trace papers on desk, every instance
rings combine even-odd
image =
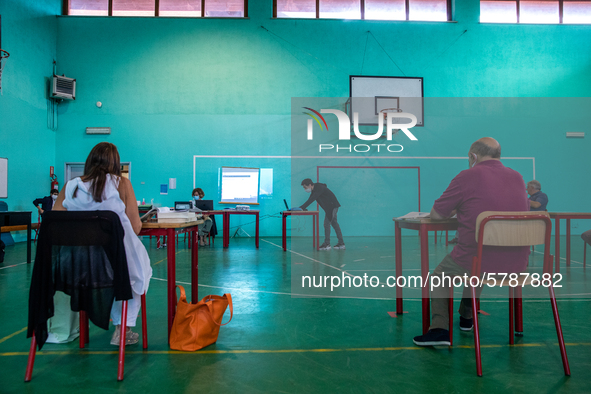
[[[428,212],[409,212],[411,213],[407,213],[407,214],[397,218],[398,219],[415,219],[426,218],[430,218],[430,213]]]
[[[175,223],[180,223],[191,222],[197,220],[196,212],[182,211],[171,211],[170,209],[166,209],[158,208],[158,222]]]
[[[146,213],[142,216],[140,218],[142,222],[144,222],[148,221],[151,217],[157,213],[157,207],[156,209],[155,207],[151,209]]]

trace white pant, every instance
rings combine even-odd
[[[127,327],[135,327],[137,318],[141,307],[141,295],[137,294],[132,291],[133,297],[132,299],[128,300],[127,317]],[[111,318],[114,325],[121,325],[122,305],[122,301],[114,301],[111,311]]]

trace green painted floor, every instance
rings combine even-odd
[[[508,346],[507,303],[501,299],[483,296],[481,308],[489,314],[480,318],[484,377],[475,376],[473,334],[454,331],[454,347],[420,348],[413,345],[412,337],[421,333],[421,306],[417,291],[405,289],[405,314],[394,318],[387,313],[395,310],[394,289],[340,289],[332,293],[326,289],[319,298],[291,297],[305,291],[292,287],[292,271],[296,287],[301,275],[341,275],[343,270],[358,275],[364,273],[379,275],[381,283],[394,272],[394,243],[391,237],[346,239],[348,250],[313,251],[310,239],[296,239],[288,244],[289,252],[282,252],[280,238],[263,238],[257,251],[251,238],[232,239],[229,249],[223,250],[220,237],[212,247],[201,248],[199,255],[199,295],[231,293],[234,300],[234,320],[220,331],[218,342],[201,351],[190,353],[169,351],[166,337],[166,249],[156,249],[155,241],[144,240],[155,271],[147,297],[148,313],[149,351],[141,351],[141,345],[127,347],[124,382],[116,382],[117,347],[109,345],[111,333],[91,326],[89,348],[79,351],[77,341],[63,345],[47,344],[37,356],[32,383],[23,382],[30,341],[25,336],[29,282],[33,265],[24,264],[27,246],[22,243],[6,248],[6,260],[0,267],[0,393],[130,392],[191,393],[306,393],[329,392],[361,393],[422,392],[560,392],[581,393],[591,391],[591,331],[588,324],[591,304],[582,262],[583,244],[578,236],[573,236],[572,265],[568,268],[562,263],[563,285],[558,303],[572,373],[572,377],[564,377],[549,301],[541,299],[524,299],[525,336],[516,340],[516,346]],[[404,236],[403,240],[404,274],[419,275],[418,236]],[[189,251],[182,242],[177,253],[177,280],[189,289]],[[452,248],[440,243],[429,246],[432,269]],[[541,254],[535,253],[530,259],[532,270],[541,266]]]

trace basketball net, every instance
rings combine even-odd
[[[385,108],[381,110],[380,109],[380,114],[382,114],[383,118],[383,122],[387,127],[387,117],[388,113],[397,113],[404,112],[399,108]],[[393,132],[392,137],[396,136],[399,131],[399,129],[394,129]]]
[[[0,49],[0,95],[3,95],[2,90],[2,74],[7,58],[10,56],[8,52]]]

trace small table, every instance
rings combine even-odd
[[[224,210],[223,236],[224,240],[223,245],[226,249],[229,245],[230,235],[230,215],[234,214],[243,215],[255,215],[256,217],[255,244],[257,249],[259,246],[259,210]]]
[[[168,288],[167,293],[168,303],[168,338],[170,338],[170,334],[176,310],[176,264],[175,255],[176,238],[180,234],[190,232],[190,242],[194,245],[197,238],[198,225],[204,222],[201,220],[183,223],[160,222],[152,221],[142,223],[142,228],[139,235],[167,236],[167,278]],[[191,254],[191,302],[198,302],[198,248],[193,246]]]
[[[551,218],[555,219],[555,272],[560,272],[560,219],[566,219],[566,264],[568,268],[570,265],[570,253],[571,249],[570,230],[570,219],[591,219],[591,213],[586,213],[578,212],[580,213],[566,212],[549,212]]]
[[[449,231],[457,230],[458,226],[457,219],[436,220],[430,219],[402,219],[394,218],[395,226],[395,249],[396,277],[402,276],[402,263],[401,230],[403,228],[410,229],[419,231],[421,254],[421,275],[423,281],[427,280],[429,271],[428,231]],[[422,292],[422,309],[423,335],[428,331],[430,324],[430,307],[429,286],[423,286],[421,290]],[[402,288],[397,286],[396,289],[396,314],[403,314]]]
[[[319,236],[318,232],[316,228],[316,224],[319,219],[319,211],[282,211],[282,242],[283,250],[286,251],[286,237],[287,239],[286,233],[287,231],[286,226],[286,222],[287,216],[312,216],[313,224],[313,248],[317,249],[319,246]]]
[[[30,264],[31,260],[31,211],[6,211],[4,212],[0,212],[0,232],[6,232],[22,230],[27,230],[27,263]]]

